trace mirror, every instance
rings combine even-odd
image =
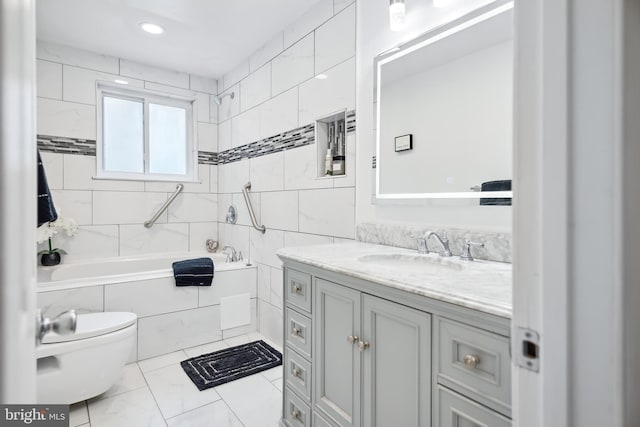
[[[377,56],[375,60],[376,84],[375,98],[376,106],[376,199],[457,198],[480,198],[480,204],[511,205],[513,129],[513,2],[496,1],[463,17]]]

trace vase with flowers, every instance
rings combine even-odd
[[[53,247],[52,239],[54,235],[60,232],[64,232],[69,237],[76,235],[78,230],[78,227],[74,219],[67,219],[59,217],[56,221],[46,223],[39,227],[37,240],[39,244],[48,241],[48,248],[37,253],[40,255],[40,261],[43,266],[52,266],[60,264],[61,260],[61,254],[67,254],[63,249]]]

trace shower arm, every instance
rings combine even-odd
[[[248,210],[251,221],[254,228],[264,234],[267,228],[263,225],[258,225],[253,208],[252,204],[249,197],[248,192],[251,188],[251,182],[247,182],[242,188],[242,191]]]

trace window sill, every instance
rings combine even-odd
[[[177,178],[172,179],[168,178],[141,177],[139,178],[102,176],[93,176],[91,180],[118,181],[123,181],[146,182],[161,182],[168,183],[201,184],[204,182],[198,179],[194,180]]]

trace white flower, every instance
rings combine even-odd
[[[42,225],[43,226],[38,227],[37,238],[38,243],[43,243],[54,235],[61,231],[65,232],[66,235],[70,237],[76,235],[78,231],[78,226],[75,220],[70,218],[66,219],[61,217],[59,217],[56,221],[47,223]]]

